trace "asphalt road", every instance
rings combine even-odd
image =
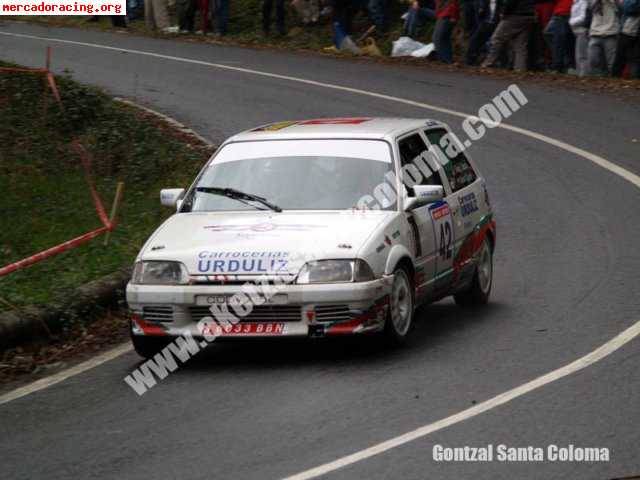
[[[511,131],[495,128],[470,149],[487,178],[499,225],[493,296],[488,308],[468,312],[445,300],[421,310],[413,340],[406,349],[383,351],[367,342],[215,345],[140,398],[122,380],[140,361],[131,352],[56,385],[0,406],[0,476],[7,479],[126,478],[276,478],[292,475],[458,412],[582,357],[640,319],[639,279],[640,193],[632,184],[579,156]],[[506,87],[506,81],[419,68],[362,63],[295,54],[166,41],[115,34],[55,29],[9,23],[0,26],[0,33],[6,32],[108,45],[116,51],[0,34],[0,59],[40,67],[47,43],[54,48],[54,70],[70,70],[75,78],[170,114],[213,141],[260,123],[293,118],[375,115],[431,117],[444,120],[460,133],[460,118],[384,99],[171,59],[117,51],[122,48],[264,71],[357,88],[472,113]],[[327,475],[331,478],[609,479],[640,474],[640,339],[635,339],[598,363],[480,415]],[[640,168],[639,105],[602,95],[579,93],[520,83],[529,101],[508,123],[559,139],[601,156],[638,174]],[[610,448],[612,461],[602,463],[438,463],[431,458],[434,444],[456,447],[506,444],[512,446],[578,445]]]

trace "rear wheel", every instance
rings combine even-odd
[[[492,254],[491,246],[488,237],[485,237],[479,253],[479,258],[475,273],[470,286],[466,290],[453,295],[457,305],[466,306],[483,305],[488,303],[492,286],[493,271]]]
[[[399,265],[394,272],[389,310],[385,326],[384,334],[387,340],[394,344],[400,344],[405,342],[412,325],[414,310],[414,303],[413,286],[410,279],[410,275],[405,267]]]
[[[159,337],[135,335],[131,334],[131,340],[135,350],[141,357],[148,359],[153,357],[169,344],[170,342],[167,338]]]

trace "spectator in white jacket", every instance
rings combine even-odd
[[[588,56],[589,34],[589,29],[591,21],[591,11],[589,7],[589,0],[574,0],[571,9],[571,13],[569,23],[575,37],[575,54],[576,72],[578,76],[584,76],[588,74]]]
[[[620,30],[620,22],[619,9],[616,0],[589,0],[592,16],[591,25],[589,31],[589,48],[588,52],[589,62],[589,70],[591,75],[606,76],[611,71],[615,57],[617,40],[617,36]]]

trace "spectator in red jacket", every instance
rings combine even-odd
[[[436,0],[436,23],[433,35],[433,40],[437,57],[441,61],[445,63],[453,63],[453,57],[452,34],[460,15],[460,7],[459,0]]]
[[[554,0],[553,14],[544,32],[544,34],[552,54],[551,69],[560,72],[565,72],[567,68],[575,68],[575,63],[574,55],[575,49],[575,39],[569,24],[569,20],[571,13],[572,0]]]

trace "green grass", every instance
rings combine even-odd
[[[184,136],[175,135],[156,121],[131,108],[115,102],[98,90],[82,86],[66,78],[57,78],[69,122],[65,120],[50,94],[44,95],[43,77],[35,74],[0,73],[0,205],[0,267],[102,226],[93,205],[78,157],[70,145],[70,128],[74,130],[93,155],[97,188],[108,212],[118,181],[125,181],[126,188],[120,210],[119,221],[108,246],[103,246],[103,237],[99,237],[80,247],[0,278],[0,310],[32,304],[45,304],[67,299],[75,288],[131,263],[144,240],[170,212],[159,205],[159,189],[165,186],[186,186],[211,152],[200,146],[190,145]]]

